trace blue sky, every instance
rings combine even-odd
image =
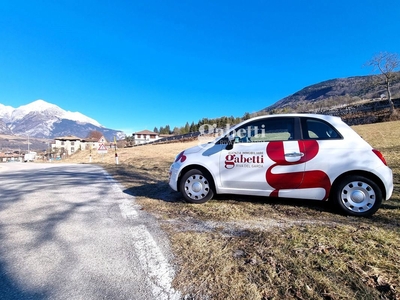
[[[206,117],[241,116],[246,112],[256,112],[305,87],[329,79],[372,74],[372,69],[362,66],[376,54],[383,51],[400,53],[400,2],[396,0],[350,0],[322,1],[318,0],[248,1],[225,0],[137,1],[70,0],[32,1],[5,0],[0,2],[0,103],[16,107],[41,99],[71,111],[78,111],[96,120],[106,127],[123,130],[127,133],[168,125],[179,127]]]

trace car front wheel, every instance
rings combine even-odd
[[[378,210],[382,202],[382,192],[376,183],[366,177],[353,175],[343,178],[332,191],[332,199],[345,214],[356,216],[370,216]]]
[[[199,204],[204,203],[211,199],[214,195],[214,191],[213,191],[211,179],[209,175],[197,169],[192,169],[185,173],[182,177],[180,184],[180,190],[184,197],[187,202]]]

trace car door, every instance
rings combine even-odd
[[[232,149],[222,149],[220,156],[219,170],[221,186],[225,189],[232,189],[232,192],[265,195],[279,196],[279,190],[284,189],[295,189],[301,185],[305,166],[302,162],[305,158],[302,152],[302,144],[296,137],[298,134],[300,125],[296,117],[281,117],[269,116],[244,124],[231,133],[235,136],[235,140]]]
[[[328,198],[331,186],[331,180],[329,176],[330,172],[335,177],[345,165],[349,164],[349,157],[337,155],[341,152],[346,153],[345,149],[353,146],[343,143],[343,138],[339,132],[330,124],[320,119],[307,117],[301,117],[301,123],[302,135],[301,143],[306,154],[304,161],[305,165],[304,175],[302,183],[299,187],[298,195],[304,194],[304,198],[319,200],[324,200]]]

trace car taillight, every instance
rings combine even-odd
[[[380,159],[386,166],[387,164],[387,163],[383,155],[379,150],[373,149],[372,150]]]

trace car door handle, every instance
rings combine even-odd
[[[298,152],[294,152],[290,153],[286,153],[285,156],[286,157],[303,157],[304,155],[304,153]]]

